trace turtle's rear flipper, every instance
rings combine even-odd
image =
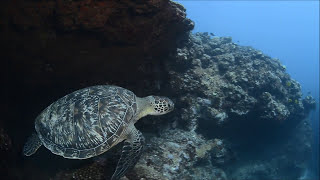
[[[26,156],[30,156],[36,152],[38,148],[42,145],[42,143],[39,138],[37,134],[35,133],[33,133],[28,139],[23,148],[23,154]]]
[[[125,142],[123,147],[121,156],[119,160],[115,171],[111,179],[112,180],[117,180],[124,176],[127,171],[134,167],[138,160],[141,155],[143,149],[144,139],[142,133],[133,127],[133,130],[131,134]]]

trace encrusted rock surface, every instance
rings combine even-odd
[[[261,123],[277,124],[299,121],[309,112],[310,107],[304,112],[303,100],[299,83],[294,80],[285,72],[285,68],[281,65],[279,60],[270,58],[261,52],[250,47],[243,47],[233,43],[230,37],[226,37],[220,38],[216,37],[212,38],[206,34],[197,34],[190,37],[188,46],[179,48],[175,57],[176,61],[170,61],[168,68],[170,75],[172,89],[178,89],[177,96],[180,96],[180,102],[187,106],[181,109],[181,121],[185,120],[190,123],[189,118],[199,113],[202,117],[194,117],[201,120],[198,122],[199,128],[208,124],[223,126],[241,121],[244,122],[252,120],[252,123]],[[194,128],[194,124],[191,123],[189,129]],[[249,116],[252,118],[245,120],[244,118]]]
[[[217,139],[209,141],[205,140],[202,136],[190,131],[185,131],[178,129],[171,130],[168,130],[161,133],[160,137],[154,137],[150,139],[148,148],[137,165],[131,173],[134,176],[128,176],[130,180],[138,180],[142,178],[154,180],[161,179],[182,179],[191,180],[217,178],[224,178],[225,174],[221,169],[212,167],[211,158],[215,151],[220,152],[224,152],[225,145],[221,140]]]
[[[304,172],[311,157],[311,129],[308,121],[304,119],[315,106],[314,100],[311,96],[302,97],[300,84],[291,78],[285,71],[279,60],[274,59],[251,47],[243,47],[233,43],[231,37],[212,37],[205,33],[199,33],[190,36],[185,46],[180,47],[166,66],[169,73],[170,84],[176,99],[176,113],[179,117],[174,117],[174,125],[188,131],[195,131],[208,139],[218,138],[229,144],[229,153],[220,159],[228,163],[214,163],[215,158],[211,157],[212,167],[219,167],[225,171],[227,177],[235,180],[240,179],[260,179],[264,177],[271,180],[280,178],[287,179],[297,179]],[[289,169],[297,172],[289,176],[284,169]]]
[[[62,171],[57,174],[52,180],[86,180],[90,179],[93,180],[106,179],[105,171],[107,169],[105,160],[100,159],[93,163],[85,166],[78,169],[66,171]]]

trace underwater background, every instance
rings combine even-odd
[[[262,51],[272,57],[279,58],[282,64],[286,66],[288,72],[292,78],[300,82],[304,96],[310,94],[316,99],[317,107],[309,116],[313,132],[313,149],[312,172],[315,176],[314,179],[319,179],[319,82],[319,1],[203,1],[181,0],[179,1],[187,10],[187,16],[194,21],[196,25],[193,32],[212,32],[217,36],[231,36],[235,43],[246,46],[251,46]]]
[[[239,1],[235,2],[225,1],[178,1],[186,7],[188,17],[194,20],[198,26],[195,27],[194,32],[202,32],[211,31],[218,36],[231,36],[235,42],[239,44],[254,47],[273,57],[279,58],[282,64],[287,67],[287,72],[302,85],[302,91],[304,95],[310,94],[316,99],[319,108],[319,105],[319,1],[251,1],[247,2]],[[311,112],[310,119],[312,124],[314,140],[313,151],[314,155],[313,162],[314,173],[319,175],[319,109],[318,107],[315,111]],[[210,17],[220,17],[213,20]]]
[[[34,132],[35,118],[48,106],[60,98],[79,89],[96,85],[117,85],[132,91],[139,97],[154,95],[169,97],[175,104],[175,110],[163,116],[147,116],[138,121],[135,125],[142,133],[146,140],[143,152],[138,163],[120,180],[319,180],[319,1],[212,1],[128,0],[124,1],[112,0],[2,0],[0,4],[0,19],[1,75],[4,79],[0,94],[2,99],[0,108],[3,112],[0,122],[0,179],[29,180],[110,179],[115,169],[121,154],[122,143],[103,154],[86,160],[71,160],[55,155],[43,146],[33,155],[29,157],[23,156],[22,149],[29,136]]]

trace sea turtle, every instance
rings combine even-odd
[[[24,155],[29,156],[35,153],[42,144],[53,153],[71,159],[87,159],[102,154],[120,142],[125,140],[121,156],[119,160],[115,171],[111,180],[119,179],[125,174],[127,170],[135,165],[141,154],[144,142],[144,138],[141,132],[135,128],[134,124],[141,118],[147,115],[160,115],[165,114],[173,110],[174,104],[169,98],[157,96],[149,96],[142,98],[137,97],[134,93],[126,89],[116,86],[103,85],[99,86],[94,86],[78,90],[61,98],[50,105],[45,109],[38,116],[35,121],[35,131],[27,141],[23,149]]]

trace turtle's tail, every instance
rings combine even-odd
[[[26,156],[30,156],[36,152],[38,148],[42,145],[42,143],[39,138],[37,134],[35,133],[33,133],[28,139],[23,148],[23,154]]]

